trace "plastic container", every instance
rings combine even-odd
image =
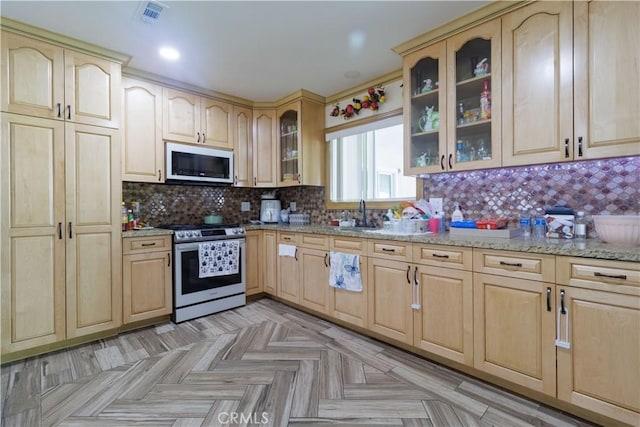
[[[577,216],[574,223],[574,239],[587,239],[587,222],[583,211],[578,211]]]
[[[452,222],[462,222],[464,219],[464,217],[461,211],[459,204],[456,203],[454,213],[453,211],[452,218]]]
[[[523,237],[526,238],[530,238],[531,236],[532,226],[531,215],[528,213],[524,211],[520,213],[519,220],[519,226],[523,231]]]

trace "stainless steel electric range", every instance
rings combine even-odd
[[[235,224],[211,224],[189,225],[179,224],[177,225],[162,225],[158,227],[173,230],[173,257],[174,261],[173,278],[174,287],[173,298],[174,307],[171,319],[177,323],[244,305],[246,301],[245,288],[246,267],[245,250],[245,229]]]

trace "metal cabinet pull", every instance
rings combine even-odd
[[[297,251],[298,251],[297,247],[296,247],[294,255],[295,260],[298,261],[297,255]]]
[[[283,240],[290,241],[291,239],[290,237],[284,236],[283,235]]]
[[[170,267],[171,265],[171,255],[169,252],[167,255],[168,259],[168,263],[167,266]]]
[[[562,290],[560,292],[560,313],[562,314],[566,314],[567,312],[567,310],[565,306],[565,292],[566,291]]]
[[[565,138],[564,144],[565,148],[565,158],[569,158],[569,138]]]
[[[72,236],[72,222],[70,222],[68,223],[69,231],[69,237],[70,239],[74,238]]]
[[[201,141],[204,145],[205,141],[206,137],[205,139],[205,135],[206,134],[202,133],[202,141]]]
[[[384,247],[380,249],[384,252],[395,252],[395,249],[391,248],[384,248]]]
[[[500,261],[499,264],[504,266],[515,267],[521,268],[523,266],[522,263],[509,263],[504,261]]]
[[[254,186],[257,186],[257,179],[258,178],[254,177]]]
[[[594,272],[594,276],[597,277],[601,277],[614,279],[627,280],[627,276],[625,275],[610,275],[598,272]]]
[[[448,160],[449,168],[450,169],[452,169],[453,168],[452,163],[452,154],[449,154]]]
[[[550,312],[552,311],[551,302],[551,288],[549,287],[547,287],[546,292],[546,297],[547,311]]]
[[[443,155],[442,154],[440,163],[441,167],[441,170],[445,170],[444,159],[445,159],[445,155]]]
[[[162,173],[160,169],[158,170],[158,174],[159,176],[158,181],[162,181]]]
[[[60,118],[61,118],[62,113],[61,109],[62,109],[61,103],[57,103],[57,117]]]
[[[418,284],[417,275],[418,271],[418,267],[416,265],[414,272],[414,285],[417,286]]]
[[[237,186],[238,181],[238,177],[236,176],[234,176],[234,186]]]
[[[197,141],[195,142],[199,143],[200,141],[200,134],[201,133],[197,132]]]
[[[62,239],[62,224],[60,221],[58,224],[58,238],[61,239]]]
[[[449,259],[449,255],[442,255],[434,253],[433,252],[432,257],[441,258]]]
[[[329,254],[325,253],[324,260],[325,267],[328,267],[329,266],[327,262],[328,255]]]
[[[411,280],[409,276],[411,268],[410,264],[407,269],[406,274],[407,283],[411,284]]]
[[[71,117],[71,107],[70,103],[67,107],[68,112],[67,119],[69,119],[70,121]]]
[[[156,244],[156,242],[151,242],[153,243],[143,243],[140,245],[144,247],[155,246]]]
[[[579,137],[578,138],[578,156],[581,157],[583,156],[583,137],[581,136]]]

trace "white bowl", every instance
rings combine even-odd
[[[640,245],[640,216],[636,215],[598,215],[593,216],[596,232],[598,236],[603,242],[619,244],[627,246],[635,246]]]

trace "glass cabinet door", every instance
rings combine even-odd
[[[433,45],[405,57],[404,75],[405,89],[410,91],[409,96],[405,96],[404,114],[405,132],[405,173],[414,174],[443,171],[446,167],[445,162],[446,141],[444,129],[446,124],[444,116],[445,112],[446,92],[445,67],[445,42]]]
[[[300,153],[299,146],[299,133],[298,112],[295,110],[289,109],[282,113],[279,117],[280,166],[279,171],[280,176],[279,179],[282,184],[300,184],[299,176],[300,172],[299,167],[299,157]]]
[[[500,130],[499,124],[500,120],[500,21],[496,20],[469,30],[456,36],[448,41],[448,58],[451,65],[449,79],[450,84],[448,110],[450,115],[448,124],[450,129],[447,165],[450,170],[464,170],[500,166],[501,157]]]

